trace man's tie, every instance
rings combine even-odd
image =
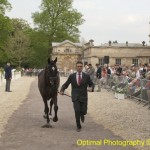
[[[78,85],[82,84],[81,83],[81,74],[82,73],[78,72]]]

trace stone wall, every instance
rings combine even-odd
[[[99,59],[104,58],[104,56],[109,56],[109,59],[110,65],[114,65],[116,63],[116,59],[119,58],[121,59],[121,63],[123,64],[130,65],[132,64],[132,59],[136,58],[137,60],[138,58],[138,63],[149,63],[150,59],[150,48],[149,46],[133,47],[117,47],[109,46],[94,46],[92,47],[86,48],[84,51],[84,61],[85,59],[88,63],[92,63],[93,65],[97,63],[99,63]]]

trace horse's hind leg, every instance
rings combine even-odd
[[[49,108],[47,102],[47,100],[44,100],[45,107],[45,111],[44,109],[46,116],[47,122],[48,123],[42,126],[44,128],[48,128],[52,127],[50,124],[49,113],[48,115],[49,111]]]
[[[50,104],[50,110],[49,115],[52,115],[52,109],[53,103],[53,99],[51,99]]]
[[[57,122],[58,120],[57,113],[58,109],[57,102],[57,97],[53,99],[54,101],[53,100],[54,104],[54,109],[55,115],[53,119],[54,122]]]

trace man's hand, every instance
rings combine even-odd
[[[60,95],[64,95],[64,92],[62,91],[59,92]]]
[[[93,91],[95,90],[90,87],[88,87],[87,90],[89,92],[95,92]]]

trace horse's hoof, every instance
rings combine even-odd
[[[55,116],[53,119],[54,122],[57,122],[58,120],[57,116],[56,118]]]
[[[49,124],[46,124],[41,127],[43,128],[51,128],[53,127]]]
[[[52,121],[52,115],[51,115],[49,117]]]

